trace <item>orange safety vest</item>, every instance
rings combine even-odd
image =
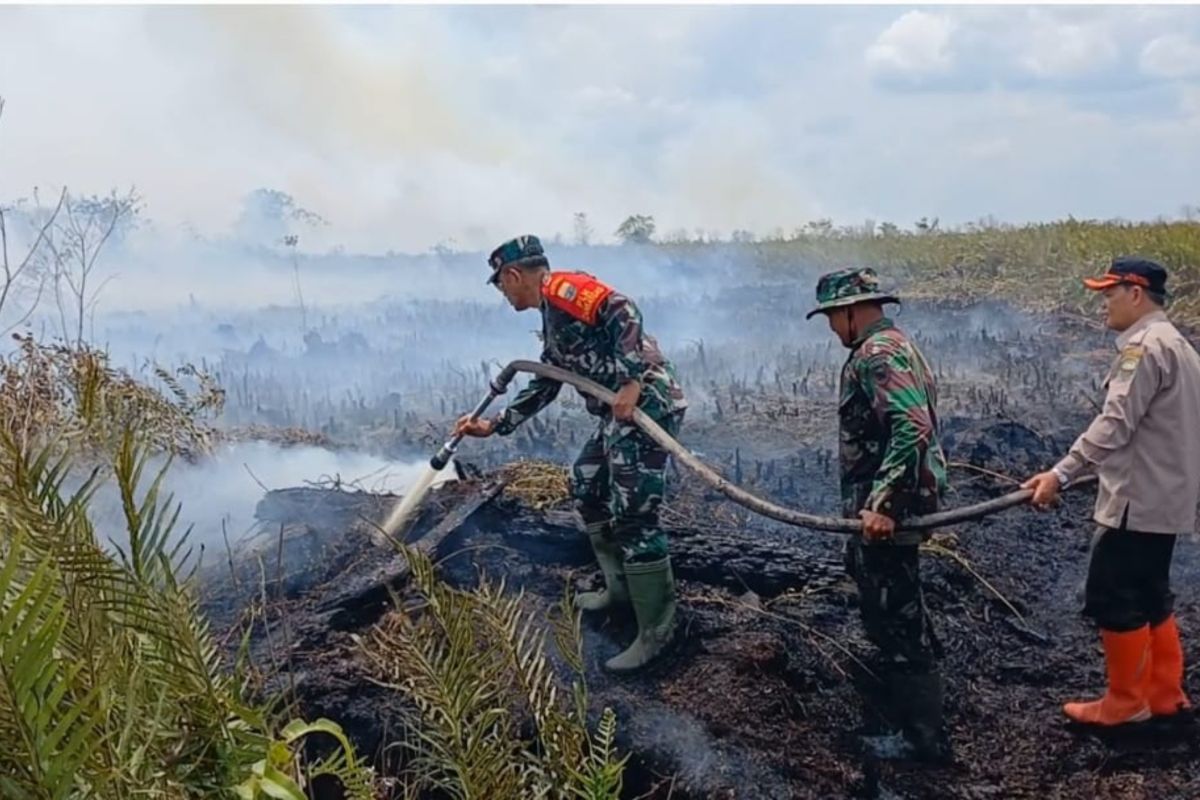
[[[540,288],[542,295],[550,305],[589,325],[595,325],[599,306],[612,294],[613,289],[587,273],[579,272],[551,272]]]

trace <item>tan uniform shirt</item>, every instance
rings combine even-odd
[[[1102,410],[1055,468],[1070,480],[1087,470],[1096,469],[1100,482],[1093,519],[1103,526],[1141,532],[1174,534],[1195,531],[1197,504],[1200,499],[1200,356],[1162,311],[1148,314],[1117,337],[1118,354],[1105,381],[1107,396]]]

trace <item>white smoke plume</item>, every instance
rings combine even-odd
[[[160,490],[163,500],[169,493],[181,508],[176,536],[191,528],[189,542],[197,551],[201,545],[212,556],[223,552],[225,534],[232,546],[255,530],[255,507],[267,491],[312,484],[402,495],[427,467],[427,462],[397,462],[358,452],[338,452],[316,447],[283,447],[263,442],[246,442],[224,446],[198,463],[175,462],[169,468]],[[93,505],[93,518],[99,538],[123,546],[127,540],[124,520],[115,486],[109,482],[97,493]],[[149,463],[143,477],[143,493],[164,463],[160,458]],[[439,473],[435,485],[454,479],[454,469],[450,467]]]

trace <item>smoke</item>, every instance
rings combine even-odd
[[[299,254],[294,266],[289,255],[227,242],[162,238],[139,229],[101,265],[110,279],[91,327],[93,338],[116,362],[149,379],[151,364],[197,363],[215,373],[228,393],[226,422],[284,424],[327,430],[340,424],[400,427],[465,411],[486,387],[486,373],[515,358],[536,358],[541,351],[537,313],[516,314],[484,280],[488,272],[482,252],[402,255]],[[637,300],[646,328],[676,363],[689,396],[702,401],[711,381],[775,382],[810,365],[837,365],[845,356],[820,317],[806,319],[819,269],[791,264],[784,283],[757,246],[722,243],[668,248],[632,246],[573,246],[546,242],[553,268],[588,270]],[[909,304],[893,310],[900,324],[925,344],[981,334],[1012,339],[1035,330],[1033,318],[996,304],[931,314]],[[931,361],[975,368],[970,353],[927,348]],[[54,334],[57,325],[51,313],[33,323],[35,332]],[[161,264],[171,264],[183,275],[170,280]]]
[[[230,91],[229,98],[266,125],[317,152],[353,151],[374,157],[385,155],[421,156],[448,148],[467,160],[496,160],[506,154],[497,137],[477,134],[462,103],[464,93],[452,91],[447,67],[439,56],[439,32],[425,13],[406,14],[406,21],[421,38],[417,47],[391,47],[358,27],[339,25],[337,17],[318,7],[297,7],[284,13],[264,8],[198,7],[181,14],[151,15],[151,25],[196,56],[210,58]],[[255,80],[242,79],[252,73]]]
[[[396,462],[359,452],[330,450],[313,447],[282,447],[264,442],[247,442],[225,445],[199,463],[176,462],[170,465],[159,491],[162,499],[169,495],[181,506],[176,535],[190,529],[189,542],[194,549],[202,546],[210,553],[223,552],[223,536],[227,535],[231,545],[247,537],[255,528],[254,510],[266,491],[313,484],[403,495],[427,468],[427,462]],[[109,482],[98,491],[92,506],[92,517],[101,541],[110,540],[123,547],[128,537],[117,489]],[[166,465],[163,459],[155,459],[147,466],[140,491],[145,493],[152,478]],[[453,468],[440,471],[434,486],[455,478]]]
[[[697,717],[659,705],[651,707],[643,706],[626,723],[636,729],[636,740],[649,749],[666,755],[683,787],[740,785],[754,787],[756,797],[769,798],[793,797],[794,792],[780,776],[760,766],[747,754],[716,741]]]
[[[646,742],[648,746],[660,748],[672,757],[685,784],[706,785],[714,771],[719,772],[724,761],[711,736],[700,721],[693,717],[662,708],[638,716],[639,740]]]
[[[352,436],[367,427],[406,430],[468,410],[500,363],[540,355],[538,314],[516,314],[484,280],[488,273],[484,252],[439,252],[420,255],[323,253],[236,240],[198,237],[152,224],[139,226],[102,254],[95,281],[104,286],[87,332],[117,363],[150,380],[152,365],[196,364],[215,374],[228,393],[224,423],[290,425]],[[779,247],[749,243],[715,243],[672,246],[580,246],[544,239],[553,268],[589,270],[639,302],[645,327],[675,362],[688,395],[701,406],[709,404],[710,384],[734,381],[786,391],[807,371],[835,368],[845,356],[820,317],[807,321],[819,268],[801,263],[781,265]],[[964,344],[956,353],[942,345],[982,333],[1013,339],[1035,330],[1032,318],[1001,306],[985,304],[961,311],[930,314],[907,305],[894,312],[903,327],[923,342],[934,365],[959,364],[966,369],[980,368]],[[59,331],[52,303],[29,326],[45,340]]]
[[[903,66],[920,53],[901,53],[882,74],[862,57],[887,41],[896,11],[738,8],[356,8],[3,8],[0,12],[0,65],[8,107],[0,135],[0,169],[7,194],[66,184],[90,194],[135,184],[168,225],[191,222],[212,236],[231,229],[241,196],[261,186],[287,191],[334,224],[311,234],[317,247],[420,250],[440,241],[479,251],[519,227],[567,233],[575,212],[587,211],[601,242],[631,213],[654,214],[661,230],[789,230],[816,217],[905,221],[927,214],[963,223],[992,213],[1006,219],[1148,217],[1194,200],[1196,92],[1159,58],[1093,74],[1103,87],[1045,73],[1044,44],[1081,27],[1038,13],[1032,40],[998,31],[1027,30],[1027,11],[956,12],[954,63],[930,85],[906,81]],[[1163,33],[1194,38],[1195,20],[1182,13],[1135,14],[1120,9],[1087,11],[1101,29],[1119,31],[1122,50],[1162,54]],[[87,131],[89,148],[78,148],[79,131]]]
[[[63,70],[47,70],[10,90],[14,187],[66,183],[100,191],[134,181],[165,220],[193,222],[211,234],[230,228],[241,196],[259,186],[279,187],[335,224],[310,235],[319,247],[422,249],[442,240],[479,250],[530,221],[545,232],[569,231],[573,212],[586,209],[603,240],[631,213],[656,213],[662,230],[702,228],[706,231],[789,226],[823,211],[805,182],[768,153],[787,147],[791,130],[737,99],[697,105],[674,85],[701,66],[687,38],[719,31],[721,13],[632,9],[554,13],[372,9],[353,12],[317,8],[263,9],[176,8],[77,12],[65,21],[52,12],[16,13],[9,20],[11,68],[17,74],[27,45]],[[73,45],[91,27],[109,41],[122,42],[138,77],[136,90],[112,99],[107,78],[76,62],[96,44]],[[64,140],[67,131],[86,129],[109,158],[79,164]],[[33,107],[42,96],[85,96],[88,116],[76,113],[77,102],[56,103],[54,113]],[[39,143],[64,153],[35,171],[29,155]],[[495,51],[496,35],[506,30],[514,48]]]
[[[169,231],[151,222],[130,235],[120,247],[104,252],[101,268],[109,282],[100,308],[107,311],[173,309],[183,304],[245,309],[269,305],[298,306],[297,279],[306,305],[321,308],[360,304],[381,299],[463,301],[497,304],[500,296],[484,282],[490,271],[486,263],[487,252],[502,240],[522,233],[541,233],[554,269],[580,269],[598,274],[615,287],[637,297],[697,298],[744,282],[755,273],[758,259],[749,248],[717,243],[676,249],[634,246],[582,246],[559,243],[543,233],[517,226],[491,242],[487,250],[453,252],[449,250],[422,254],[321,252],[308,246],[302,230],[297,254],[285,252],[277,240],[209,239],[179,231]]]

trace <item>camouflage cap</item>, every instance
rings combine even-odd
[[[900,303],[899,299],[893,295],[879,291],[879,279],[872,268],[852,268],[825,274],[819,279],[816,290],[817,306],[806,315],[806,319],[832,308],[847,306],[863,302]]]
[[[532,258],[545,258],[544,250],[538,237],[533,235],[524,235],[517,237],[502,244],[493,251],[489,257],[488,262],[492,269],[492,274],[487,283],[495,283],[498,277],[500,269],[506,265]]]

